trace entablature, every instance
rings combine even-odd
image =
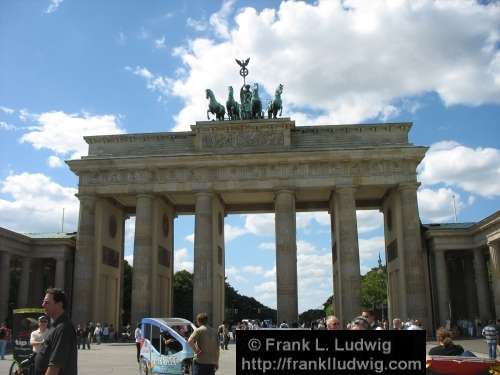
[[[408,134],[412,123],[392,123],[348,125],[295,126],[295,122],[287,118],[274,119],[216,122],[212,121],[198,122],[192,126],[190,132],[173,132],[88,136],[83,138],[89,145],[89,153],[82,159],[163,155],[189,155],[203,153],[221,154],[236,153],[271,152],[353,148],[360,147],[377,147],[386,145],[411,146],[408,140]]]

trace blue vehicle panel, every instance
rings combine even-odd
[[[147,375],[152,374],[189,374],[194,353],[188,344],[187,340],[195,327],[190,321],[180,318],[144,318],[141,322],[142,341],[140,355],[140,366],[141,374]]]

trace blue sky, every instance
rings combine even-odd
[[[0,226],[21,232],[53,232],[61,230],[61,214],[65,208],[65,231],[76,230],[78,210],[76,197],[77,179],[62,161],[79,157],[87,152],[83,135],[187,130],[196,120],[205,120],[206,102],[204,90],[211,87],[221,102],[225,100],[227,85],[239,86],[241,81],[234,58],[251,57],[248,81],[260,83],[264,98],[283,82],[284,116],[293,118],[297,125],[308,125],[411,121],[414,125],[409,137],[412,143],[431,147],[419,169],[419,205],[422,222],[453,222],[453,196],[456,202],[458,221],[477,221],[500,209],[500,6],[497,2],[408,0],[290,2],[268,1],[137,1],[127,0],[91,1],[53,0],[23,1],[5,0],[0,5]],[[273,214],[265,215],[229,215],[226,221],[226,275],[238,291],[254,297],[271,306],[275,306],[275,283]],[[320,306],[332,292],[329,219],[325,212],[297,215],[299,290],[299,311]],[[381,214],[374,211],[357,212],[362,272],[374,266],[384,246]],[[194,223],[193,216],[180,216],[175,223],[175,268],[192,270],[192,236]],[[128,221],[127,257],[132,256],[133,219]]]

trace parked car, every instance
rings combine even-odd
[[[187,340],[195,328],[194,324],[188,320],[180,318],[144,318],[141,322],[141,330],[143,338],[141,346],[140,357],[140,374],[144,375],[155,374],[190,374],[192,362],[194,354],[190,346],[188,345]]]

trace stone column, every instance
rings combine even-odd
[[[65,270],[66,262],[64,258],[57,258],[56,260],[55,281],[55,287],[59,288],[64,290],[65,286]]]
[[[80,204],[79,219],[75,258],[73,286],[72,320],[75,322],[86,322],[91,319],[93,308],[93,289],[95,249],[95,216],[96,200],[95,196],[85,195],[79,195]]]
[[[151,277],[152,257],[152,208],[153,196],[149,194],[140,194],[137,196],[135,233],[134,246],[133,269],[131,320],[133,325],[140,321],[141,319],[150,315],[151,311],[151,288],[152,282]]]
[[[435,261],[435,265],[436,287],[438,300],[439,322],[439,326],[446,326],[446,320],[450,319],[449,312],[449,307],[450,299],[449,295],[448,278],[448,274],[444,250],[438,250],[434,252]]]
[[[474,258],[474,264],[475,282],[477,290],[478,305],[479,311],[479,316],[482,321],[486,321],[491,319],[488,285],[485,261],[482,248],[477,248],[473,250]]]
[[[464,271],[463,278],[464,282],[464,286],[463,295],[466,302],[466,308],[468,318],[473,320],[480,315],[479,314],[477,299],[477,290],[475,280],[474,264],[473,259],[473,253],[466,255],[463,259]]]
[[[28,297],[30,281],[31,258],[26,257],[22,259],[21,279],[20,280],[19,291],[17,305],[19,307],[28,307]]]
[[[295,199],[294,192],[289,190],[279,190],[275,196],[275,222],[276,244],[276,265],[277,287],[277,322],[286,321],[289,325],[294,322],[298,322],[298,301],[297,278],[297,258],[296,235],[296,222]]]
[[[1,250],[0,255],[0,322],[5,321],[8,313],[9,294],[10,288],[10,268],[11,254]]]
[[[361,282],[359,252],[355,197],[355,188],[352,186],[340,186],[334,189],[333,198],[334,232],[336,247],[337,264],[338,277],[335,278],[339,285],[335,288],[337,295],[335,295],[336,305],[340,308],[335,313],[344,327],[348,322],[361,313]]]
[[[32,271],[30,279],[30,285],[29,289],[30,291],[29,295],[28,302],[30,306],[41,306],[42,297],[41,296],[44,285],[43,284],[43,274],[42,259],[38,258],[33,258],[31,261],[31,267]]]
[[[209,321],[213,322],[212,310],[213,312],[213,302],[214,288],[212,275],[213,265],[213,219],[213,202],[214,194],[210,192],[198,192],[195,196],[195,227],[194,250],[193,298],[193,318],[195,319],[197,314],[201,312],[206,312],[209,316]]]
[[[424,276],[424,255],[421,240],[421,226],[419,216],[417,200],[417,183],[411,183],[407,184],[401,184],[398,189],[400,195],[401,207],[401,225],[403,241],[401,248],[404,253],[404,266],[402,270],[406,281],[406,295],[407,316],[422,321],[427,328],[431,327],[430,319],[427,316],[427,307],[429,302],[426,298],[426,284]]]
[[[491,242],[488,244],[489,248],[491,266],[492,274],[492,282],[494,299],[495,311],[496,317],[500,316],[500,241],[496,242]]]

